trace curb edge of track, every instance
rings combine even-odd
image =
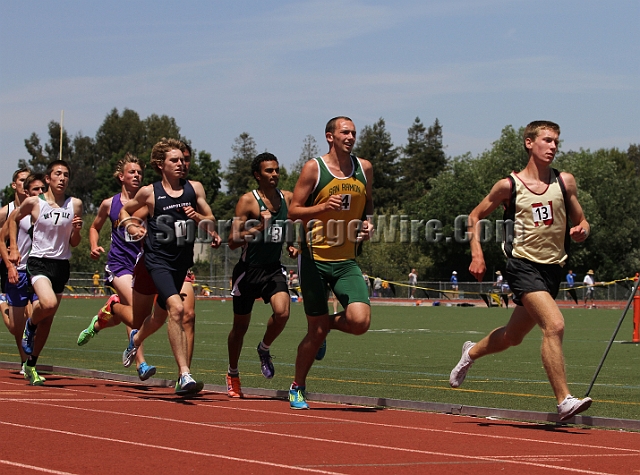
[[[307,393],[308,400],[319,402],[422,411],[474,417],[494,418],[508,420],[521,420],[562,425],[570,424],[611,429],[622,429],[640,431],[640,420],[622,419],[581,415],[575,416],[565,421],[560,421],[556,413],[494,408],[435,402],[403,400],[380,397],[357,396],[319,393]],[[97,370],[65,367],[39,364],[37,367],[39,371],[99,379],[133,383],[140,383],[138,377]],[[288,400],[288,391],[262,388],[243,388],[243,393],[247,395],[267,397]],[[161,387],[174,387],[176,381],[156,378],[151,378],[143,383],[148,386]],[[204,389],[209,391],[226,394],[226,386],[210,384],[205,384]],[[0,369],[20,370],[20,363],[0,361]]]

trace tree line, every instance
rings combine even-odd
[[[454,157],[447,157],[443,140],[443,130],[438,118],[428,127],[417,116],[407,131],[406,144],[395,146],[383,118],[359,131],[354,154],[372,162],[374,171],[374,200],[376,217],[399,215],[406,222],[414,221],[423,224],[433,219],[441,221],[443,236],[453,236],[456,217],[468,214],[497,180],[523,168],[527,160],[522,138],[523,128],[505,127],[489,149],[475,156],[469,153]],[[610,280],[632,275],[640,269],[640,200],[637,193],[640,183],[640,146],[632,143],[626,150],[612,149],[565,151],[560,147],[553,167],[574,174],[578,185],[578,196],[592,229],[589,239],[583,244],[573,244],[568,267],[579,274],[593,268],[599,280]],[[136,111],[112,109],[92,138],[79,133],[72,137],[62,130],[62,158],[72,166],[69,193],[83,200],[87,214],[85,234],[101,201],[121,190],[113,176],[116,162],[129,151],[148,163],[152,146],[162,137],[176,138],[190,144],[172,117],[153,114],[143,120]],[[359,263],[369,275],[404,281],[411,268],[417,268],[421,280],[447,280],[453,270],[458,271],[460,281],[472,280],[467,271],[470,260],[468,245],[454,241],[429,242],[425,239],[423,226],[418,242],[384,241],[365,243]],[[215,215],[220,220],[232,219],[238,197],[255,187],[250,170],[251,162],[259,150],[249,132],[243,132],[233,140],[232,155],[224,172],[220,161],[204,150],[195,151],[189,178],[202,182]],[[24,141],[30,160],[18,160],[17,169],[26,166],[35,171],[43,171],[51,160],[60,158],[60,124],[52,120],[48,125],[48,138],[44,144],[35,132]],[[300,155],[289,171],[281,164],[280,188],[292,191],[304,162],[322,153],[314,136],[308,134],[303,141]],[[85,235],[71,262],[75,271],[91,272],[99,264],[89,259],[88,240]],[[499,243],[492,240],[484,245],[488,271],[503,269],[504,259]],[[4,204],[13,198],[13,190],[8,186],[0,193]],[[158,179],[152,170],[146,170],[144,185]],[[497,209],[489,219],[496,220],[502,217]],[[221,189],[224,180],[227,191]]]

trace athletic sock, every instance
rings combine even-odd
[[[97,333],[104,328],[106,328],[107,320],[103,320],[99,316],[94,325],[94,331]]]
[[[36,331],[37,327],[37,325],[32,323],[31,318],[29,318],[26,323],[27,327],[30,332],[32,332]]]
[[[228,370],[228,375],[233,377],[238,376],[239,376],[239,372],[238,368],[231,368],[229,365]]]
[[[27,362],[26,361],[27,366],[31,367],[35,367],[37,363],[38,357],[39,356],[29,356]]]
[[[259,345],[258,349],[262,351],[269,351],[270,345],[267,345],[263,342],[265,341],[261,341]]]

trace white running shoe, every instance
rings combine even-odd
[[[588,397],[581,399],[574,397],[571,395],[567,395],[567,397],[557,406],[557,410],[561,421],[566,420],[588,409],[592,403],[592,399]]]
[[[462,357],[458,363],[451,372],[449,381],[451,387],[456,388],[460,386],[463,382],[469,369],[474,361],[469,356],[469,351],[476,343],[468,341],[463,344],[462,349]]]

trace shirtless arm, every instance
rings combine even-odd
[[[482,281],[486,268],[482,248],[476,232],[477,222],[486,217],[500,205],[510,200],[511,190],[510,180],[506,178],[497,182],[492,188],[490,192],[470,214],[468,218],[468,233],[470,241],[472,260],[469,269],[470,273],[479,281]]]
[[[206,220],[207,227],[206,229],[208,233],[212,238],[211,247],[218,248],[221,244],[221,239],[215,229],[215,218],[209,205],[206,200],[206,194],[201,183],[196,181],[190,181],[196,193],[196,210],[189,206],[185,207],[184,210],[188,217],[193,220],[198,224]]]
[[[81,236],[80,231],[83,225],[82,215],[83,213],[83,205],[81,200],[76,198],[72,198],[72,202],[74,210],[74,217],[72,221],[72,232],[70,237],[69,242],[72,247],[77,247],[81,240]]]
[[[363,222],[362,228],[358,236],[358,241],[370,239],[374,231],[374,227],[373,222],[369,221],[368,217],[373,215],[374,211],[373,196],[372,197],[373,179],[373,168],[371,164],[368,160],[360,159],[365,176],[367,181],[366,186],[366,195],[365,214],[367,217]]]
[[[146,215],[152,215],[154,204],[154,196],[153,185],[147,185],[139,190],[137,194],[124,205],[119,214],[119,220],[125,227],[126,232],[130,234],[134,239],[139,240],[143,238],[146,233],[146,229],[142,224],[142,219],[138,217],[138,211],[146,207]],[[145,214],[142,210],[140,213]],[[132,219],[135,214],[136,218]]]
[[[317,181],[319,172],[317,160],[309,160],[303,167],[297,182],[294,188],[292,200],[288,212],[288,217],[293,220],[301,219],[305,224],[316,216],[324,211],[341,209],[342,204],[341,195],[338,194],[330,196],[327,201],[313,206],[305,206],[306,201],[313,191]]]
[[[101,253],[105,252],[104,248],[99,245],[99,234],[109,215],[112,202],[112,198],[109,198],[102,201],[97,214],[89,229],[90,257],[95,260],[99,259]]]
[[[289,257],[293,258],[293,259],[297,258],[299,253],[299,249],[295,247],[294,242],[292,241],[287,241],[287,250]],[[289,209],[292,201],[293,193],[289,191],[282,191],[288,210]],[[285,233],[286,236],[293,236],[293,232],[289,233]]]
[[[0,226],[3,226],[6,221],[7,221],[8,215],[8,205],[4,205],[0,210]]]
[[[232,222],[232,226],[228,241],[229,248],[232,250],[243,246],[246,242],[246,236],[262,232],[264,229],[264,220],[260,220],[259,224],[249,229],[245,229],[246,222],[251,219],[258,219],[259,206],[251,193],[245,193],[239,200],[235,209],[235,216]]]
[[[577,187],[574,176],[571,173],[562,172],[561,177],[565,185],[568,203],[569,216],[573,225],[569,232],[572,239],[577,242],[584,242],[590,233],[590,226],[585,217],[582,209],[577,197]]]
[[[11,260],[9,255],[9,251],[6,245],[6,240],[8,236],[10,225],[10,223],[14,216],[10,216],[10,217],[6,219],[0,230],[0,254],[7,268],[8,274],[8,281],[13,284],[16,284],[18,281],[18,275],[16,267]],[[20,260],[19,251],[18,253],[18,261]],[[12,212],[17,214],[17,209]]]
[[[12,218],[9,222],[8,236],[10,241],[9,252],[10,261],[17,265],[20,259],[17,243],[18,224],[22,218],[31,214],[32,220],[32,224],[36,220],[40,212],[39,203],[39,197],[30,197],[23,201],[20,207],[16,209],[16,213],[11,214]]]

